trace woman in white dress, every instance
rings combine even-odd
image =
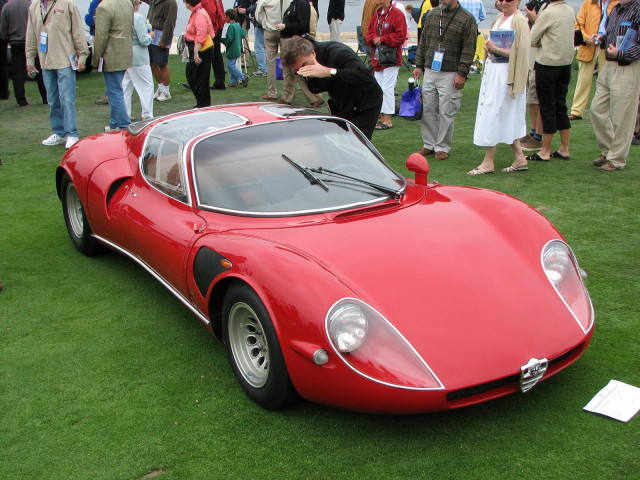
[[[479,96],[474,135],[474,144],[487,147],[483,161],[478,167],[468,172],[469,176],[493,173],[495,152],[498,143],[510,144],[515,156],[512,166],[501,169],[506,173],[528,170],[527,161],[521,149],[519,139],[526,134],[526,87],[529,65],[530,40],[528,23],[524,15],[518,9],[521,0],[501,0],[502,13],[498,15],[491,26],[491,30],[498,32],[497,38],[502,31],[509,38],[509,31],[513,32],[513,41],[509,49],[508,42],[501,46],[490,38],[485,44],[485,58],[483,76]]]

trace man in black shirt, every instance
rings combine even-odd
[[[371,72],[351,48],[339,42],[317,42],[296,36],[285,42],[282,47],[281,58],[283,63],[303,78],[313,93],[328,92],[330,114],[352,121],[368,139],[371,139],[382,105],[382,91]]]

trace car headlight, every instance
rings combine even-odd
[[[327,315],[325,325],[326,333],[332,347],[342,361],[353,370],[371,380],[396,387],[411,389],[440,389],[444,388],[440,381],[413,347],[388,320],[371,307],[359,300],[351,298],[345,298],[333,305]]]
[[[554,240],[547,243],[542,251],[542,265],[546,275],[552,285],[585,333],[592,327],[594,318],[593,307],[587,290],[582,278],[586,276],[579,267],[576,258],[567,244],[559,240]]]
[[[351,352],[357,349],[365,340],[367,333],[368,323],[363,311],[357,304],[347,303],[342,305],[332,313],[329,319],[329,327],[330,337],[333,343],[340,352]]]

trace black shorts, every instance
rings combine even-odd
[[[164,66],[168,64],[169,52],[169,48],[162,48],[157,45],[149,45],[150,63],[156,65],[160,66]]]

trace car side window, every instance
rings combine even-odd
[[[150,137],[143,156],[141,164],[141,169],[144,176],[151,185],[160,191],[182,202],[187,203],[187,198],[186,189],[184,188],[185,182],[180,160],[182,151],[180,144],[171,140],[155,137]]]

